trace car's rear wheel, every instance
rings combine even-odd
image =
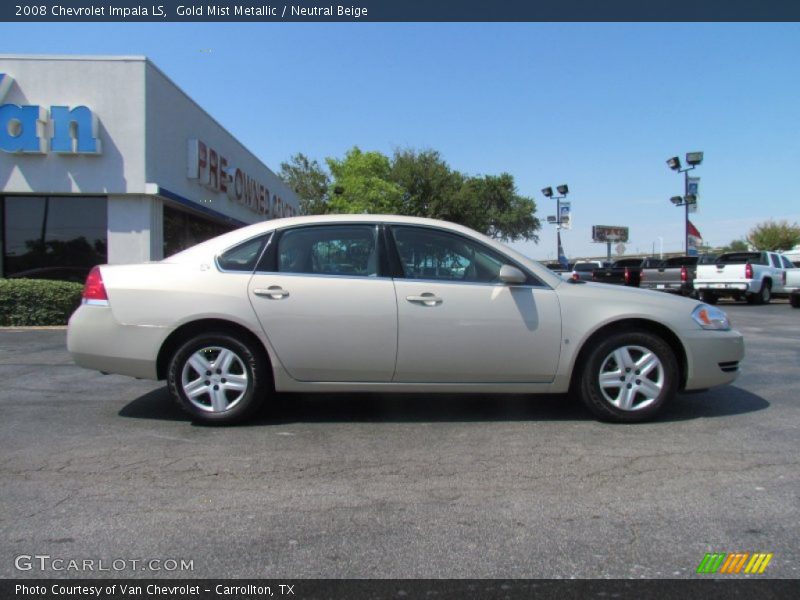
[[[768,281],[764,281],[758,293],[747,294],[746,299],[749,304],[762,305],[770,303],[771,299],[771,286]]]
[[[790,295],[790,305],[795,308],[800,308],[800,293],[794,293]]]
[[[257,349],[228,333],[220,332],[199,335],[185,342],[175,353],[170,361],[167,378],[169,391],[176,402],[198,422],[210,424],[231,424],[243,421],[256,412],[268,392],[268,369]]]
[[[718,297],[713,292],[705,291],[700,292],[700,298],[702,302],[712,305],[718,304]]]
[[[617,422],[638,422],[650,419],[662,408],[663,404],[675,396],[678,386],[679,371],[674,353],[668,344],[661,338],[648,332],[636,332],[632,331],[615,334],[604,340],[591,350],[580,374],[580,391],[583,402],[594,415],[603,420]]]

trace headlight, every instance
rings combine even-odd
[[[692,311],[692,318],[701,328],[709,330],[730,330],[730,323],[726,313],[716,307],[705,304],[700,304]]]

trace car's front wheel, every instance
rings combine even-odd
[[[210,424],[231,424],[240,422],[251,416],[260,406],[268,391],[268,372],[260,353],[249,343],[244,342],[230,334],[221,332],[198,335],[188,340],[175,352],[169,365],[167,380],[170,393],[176,402],[198,422]]]
[[[579,375],[581,398],[589,410],[597,417],[603,420],[618,422],[638,422],[650,419],[662,408],[663,404],[674,397],[678,388],[679,371],[673,350],[663,339],[651,333],[630,331],[613,334],[592,348]]]

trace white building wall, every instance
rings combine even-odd
[[[144,195],[125,195],[121,196],[108,196],[108,263],[113,264],[137,263],[163,258],[163,205],[160,199]]]
[[[8,154],[0,151],[0,190],[7,193],[84,193],[93,194],[145,193],[144,103],[145,59],[141,57],[23,57],[0,55],[0,72],[10,75],[15,80],[2,102],[23,105],[41,105],[49,112],[51,106],[88,106],[98,118],[101,153],[96,155],[32,154]]]
[[[276,195],[295,209],[299,207],[295,194],[284,184],[280,178],[153,65],[148,62],[145,76],[146,98],[146,173],[147,181],[198,203],[203,207],[231,217],[243,223],[252,223],[274,216],[261,214],[231,199],[223,192],[210,190],[198,181],[187,176],[188,166],[187,147],[189,139],[199,139],[229,160],[229,170],[238,167],[269,190],[271,209]],[[259,99],[253,99],[255,111]]]
[[[274,173],[144,57],[72,57],[0,55],[0,72],[11,76],[13,83],[0,100],[0,104],[41,105],[49,113],[51,106],[88,107],[97,118],[101,151],[95,155],[46,153],[28,154],[0,152],[0,193],[54,195],[77,194],[103,194],[108,196],[108,262],[127,263],[161,259],[163,252],[163,202],[194,208],[212,218],[226,217],[241,223],[250,223],[273,217],[276,196],[296,211],[298,204],[296,196]],[[238,167],[269,190],[268,213],[264,214],[230,198],[223,192],[215,191],[188,177],[188,143],[189,139],[199,139],[226,157],[231,168]],[[43,138],[52,136],[51,120]],[[165,189],[176,197],[160,193]]]

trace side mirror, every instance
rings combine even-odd
[[[519,269],[511,265],[506,264],[501,267],[499,274],[499,278],[503,283],[512,285],[515,284],[522,284],[526,282],[527,278],[525,274]]]

